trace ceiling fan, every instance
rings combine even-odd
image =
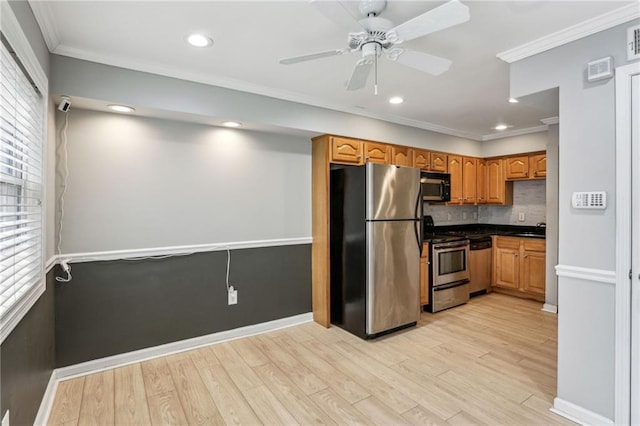
[[[398,46],[405,42],[470,20],[468,7],[457,0],[452,0],[396,26],[390,21],[378,16],[386,7],[387,0],[360,0],[359,10],[365,17],[357,21],[340,1],[313,0],[309,2],[321,13],[340,26],[348,30],[356,28],[362,31],[348,33],[347,47],[283,59],[279,62],[286,65],[328,57],[357,52],[361,52],[362,57],[357,62],[345,89],[351,91],[361,89],[365,86],[372,69],[376,70],[374,91],[377,95],[377,58],[383,53],[390,60],[432,75],[439,75],[448,70],[451,64],[450,60],[418,51],[414,51]]]

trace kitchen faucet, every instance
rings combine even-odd
[[[536,227],[541,227],[546,228],[546,223],[544,222],[538,222],[536,225]]]

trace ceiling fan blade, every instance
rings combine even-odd
[[[331,50],[304,55],[282,59],[279,62],[286,65],[318,59],[328,57],[340,55],[351,52],[347,49],[334,49]]]
[[[392,29],[387,32],[387,40],[395,44],[417,38],[470,20],[469,8],[457,0],[452,0],[444,4],[401,24]]]
[[[365,87],[367,80],[373,66],[373,61],[369,59],[360,59],[357,63],[347,84],[346,90],[351,91],[357,90]]]
[[[403,49],[399,49],[403,52],[393,52],[387,57],[391,60],[412,68],[437,76],[448,70],[452,62],[447,59],[425,53]]]
[[[348,11],[340,1],[330,0],[310,0],[310,4],[318,11],[341,28],[351,31],[357,30],[358,31],[362,31],[363,27],[359,24],[358,19],[354,18]]]

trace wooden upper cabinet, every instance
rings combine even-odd
[[[437,172],[445,173],[448,171],[447,167],[448,163],[447,159],[448,155],[444,153],[436,152],[430,152],[430,168],[429,170]]]
[[[390,164],[391,150],[391,146],[383,143],[371,142],[364,142],[364,148],[365,162],[381,163],[386,164]]]
[[[529,158],[528,154],[523,156],[515,156],[506,158],[505,169],[505,175],[506,179],[525,179],[529,178]]]
[[[413,167],[419,168],[423,170],[443,173],[447,173],[447,154],[443,153],[429,151],[421,149],[413,149]]]
[[[398,146],[393,146],[391,150],[391,164],[401,166],[406,166],[413,167],[413,149],[408,147]]]
[[[506,182],[504,175],[504,160],[500,159],[488,159],[486,162],[486,204],[511,205],[513,202],[513,182]]]
[[[419,149],[413,149],[413,167],[419,168],[423,170],[429,170],[430,166],[430,152],[425,150]]]
[[[482,159],[477,159],[476,180],[476,199],[478,204],[485,204],[487,201],[487,183],[486,176],[487,172],[486,167],[486,160]]]
[[[463,157],[455,155],[448,155],[448,170],[451,176],[451,183],[450,192],[451,196],[450,201],[451,204],[459,204],[463,202]]]
[[[547,164],[547,156],[545,152],[540,154],[529,155],[529,165],[531,178],[546,178]]]
[[[364,163],[364,142],[359,140],[331,136],[330,139],[331,147],[330,158],[330,162],[335,163],[360,165]]]
[[[477,190],[476,185],[477,163],[477,159],[470,157],[463,157],[462,189],[462,202],[465,204],[476,204],[476,194]]]

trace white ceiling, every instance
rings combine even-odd
[[[352,112],[483,141],[497,136],[492,127],[501,122],[511,125],[506,134],[540,129],[542,119],[557,116],[557,101],[543,99],[535,105],[509,103],[509,65],[496,55],[600,16],[624,8],[625,12],[638,7],[638,0],[574,1],[461,1],[470,7],[471,21],[404,43],[405,47],[450,59],[454,62],[448,72],[436,77],[381,58],[378,71],[379,94],[374,96],[372,83],[360,91],[348,92],[343,89],[358,58],[357,54],[337,56],[293,65],[279,65],[281,58],[346,47],[346,32],[322,15],[306,1],[50,1],[30,1],[52,53],[207,83]],[[381,15],[397,24],[440,5],[444,1],[390,1]],[[186,36],[193,32],[206,33],[214,39],[213,47],[198,49],[185,44]],[[400,105],[389,105],[389,96],[402,96],[406,101]],[[356,15],[357,3],[344,2]]]

